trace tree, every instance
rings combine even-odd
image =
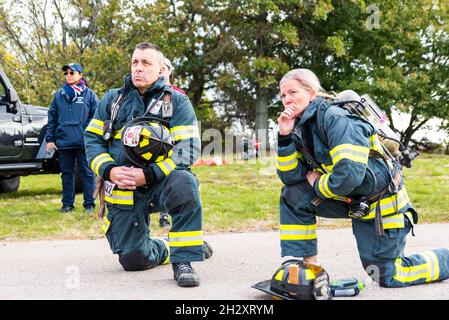
[[[348,88],[367,93],[385,110],[393,127],[397,127],[392,116],[394,110],[411,113],[411,120],[407,128],[400,133],[402,143],[407,146],[413,134],[434,117],[449,119],[448,102],[449,83],[447,79],[447,72],[449,60],[448,11],[446,2],[440,1],[421,0],[412,2],[394,1],[378,1],[374,11],[370,11],[362,5],[346,5],[335,1],[334,13],[326,23],[344,22],[336,31],[336,43],[341,42],[342,55],[336,55],[330,60],[328,73],[333,75],[334,82],[329,84],[330,88],[337,91]],[[376,14],[376,7],[379,25],[373,27],[369,25],[369,14]],[[343,16],[349,14],[349,19],[342,19]]]

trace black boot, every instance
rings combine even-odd
[[[194,287],[199,286],[199,277],[195,270],[194,270],[191,265],[189,261],[185,263],[173,263],[174,278],[178,283],[179,286],[184,287]]]

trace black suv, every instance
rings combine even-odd
[[[57,152],[46,152],[45,147],[46,143],[44,139],[46,134],[47,118],[48,109],[43,107],[38,107],[21,103],[17,93],[6,75],[0,67],[0,192],[10,192],[17,191],[20,183],[20,176],[24,176],[32,174],[55,173],[59,173],[60,169],[57,156]],[[76,180],[76,189],[80,190],[80,183]]]

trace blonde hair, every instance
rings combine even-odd
[[[297,80],[304,89],[314,92],[318,96],[329,98],[334,98],[330,95],[325,92],[325,91],[322,87],[318,78],[312,70],[301,68],[293,69],[283,76],[279,84],[279,88],[285,82],[292,79]]]

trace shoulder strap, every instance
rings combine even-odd
[[[318,106],[316,116],[317,120],[316,122],[319,136],[322,141],[326,143],[328,142],[324,131],[324,119],[326,111],[329,109],[323,102]]]
[[[128,92],[125,90],[124,92],[120,93],[116,101],[112,103],[110,112],[111,110],[110,120],[105,121],[103,131],[103,139],[107,141],[110,141],[112,137],[111,135],[113,122],[114,122],[120,108]]]

